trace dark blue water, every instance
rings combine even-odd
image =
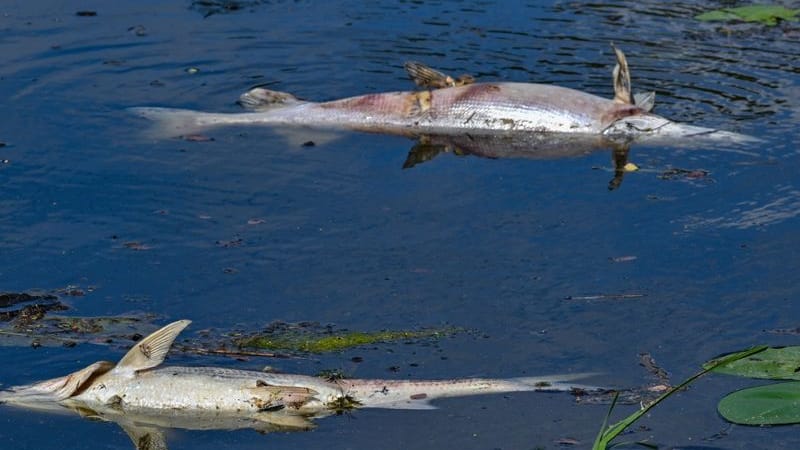
[[[267,364],[300,374],[337,367],[356,377],[446,378],[472,376],[500,377],[580,371],[604,372],[594,381],[625,387],[651,382],[636,354],[649,351],[677,382],[713,356],[759,343],[796,344],[797,338],[764,331],[798,326],[800,186],[797,122],[800,118],[800,27],[721,26],[697,23],[692,16],[718,3],[616,2],[604,5],[575,2],[353,2],[201,2],[180,1],[82,2],[41,1],[0,4],[0,143],[0,178],[0,291],[15,292],[77,285],[92,292],[69,300],[71,316],[155,313],[161,323],[187,317],[195,323],[186,333],[210,327],[256,329],[274,320],[322,322],[357,330],[398,329],[450,325],[476,330],[428,345],[385,345],[300,360],[236,360],[185,355],[172,356],[172,363],[259,369]],[[315,101],[412,87],[401,67],[410,58],[456,74],[471,73],[482,79],[554,83],[611,97],[612,40],[627,52],[636,91],[657,90],[657,113],[676,120],[755,135],[766,141],[750,147],[633,148],[630,157],[642,170],[627,174],[619,190],[606,190],[614,169],[610,151],[568,158],[485,159],[444,154],[406,171],[401,168],[413,141],[398,137],[352,134],[327,144],[301,149],[266,129],[220,129],[208,134],[214,141],[152,140],[141,135],[147,124],[125,112],[125,107],[149,105],[235,112],[238,94],[259,83]],[[170,432],[170,448],[556,448],[558,438],[574,438],[589,447],[607,406],[576,405],[568,395],[517,394],[441,401],[437,411],[367,411],[321,420],[313,432],[262,436],[252,431]],[[657,408],[633,439],[650,439],[667,447],[702,445],[723,448],[798,448],[797,428],[729,428],[714,412],[719,397],[747,382],[713,376]],[[1,408],[0,431],[3,448],[132,448],[128,437],[114,424]],[[118,360],[122,349],[81,344],[74,348],[3,347],[0,381],[7,386],[65,374],[99,359]],[[671,168],[708,171],[701,177],[662,177]],[[599,294],[642,294],[627,299],[574,299]],[[78,10],[97,11],[94,17],[76,16]]]

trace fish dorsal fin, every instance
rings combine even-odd
[[[279,91],[275,91],[259,87],[256,87],[246,92],[240,96],[238,103],[247,109],[258,111],[263,111],[293,105],[303,102],[296,97],[289,93]]]
[[[629,104],[634,105],[631,94],[631,85],[630,74],[626,58],[623,52],[612,44],[611,45],[615,53],[617,63],[613,71],[614,87],[615,92],[614,101],[618,103]]]
[[[169,324],[147,336],[134,346],[119,362],[114,369],[114,372],[121,374],[132,374],[138,371],[155,367],[161,364],[174,341],[180,332],[190,324],[191,320],[181,320]]]
[[[441,88],[461,86],[474,83],[474,77],[465,74],[456,79],[448,75],[438,71],[424,64],[413,61],[409,61],[404,64],[405,70],[414,83],[420,87],[429,88]]]

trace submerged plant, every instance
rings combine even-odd
[[[318,353],[333,352],[370,344],[416,339],[433,338],[439,338],[458,332],[455,328],[412,330],[386,330],[371,332],[320,330],[316,330],[312,327],[297,328],[289,327],[280,327],[265,332],[237,339],[237,345],[242,348],[251,348]]]

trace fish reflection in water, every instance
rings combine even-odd
[[[610,190],[618,188],[622,183],[625,173],[631,146],[626,143],[618,142],[603,136],[556,134],[506,133],[466,133],[459,135],[423,135],[418,138],[415,145],[411,148],[403,165],[403,169],[408,169],[433,159],[443,153],[450,153],[459,156],[473,156],[492,159],[510,158],[519,159],[549,159],[582,157],[594,152],[610,149],[612,158],[614,175],[607,185]]]
[[[69,375],[0,391],[0,403],[44,411],[74,411],[84,417],[117,423],[123,428],[139,450],[167,449],[163,429],[216,430],[253,429],[263,433],[274,431],[301,431],[313,428],[311,420],[357,408],[375,408],[420,410],[436,408],[429,401],[441,398],[526,391],[583,391],[600,389],[571,382],[590,374],[573,374],[503,379],[400,380],[352,379],[329,380],[305,375],[280,374],[212,367],[160,366],[174,340],[191,321],[181,320],[165,326],[140,341],[117,363],[99,361]]]

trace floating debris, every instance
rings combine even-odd
[[[656,390],[659,391],[669,389],[670,384],[669,380],[669,376],[666,370],[665,370],[657,364],[651,354],[646,352],[638,354],[640,360],[639,365],[643,367],[661,383]],[[661,387],[666,386],[666,389]]]
[[[145,27],[142,25],[137,25],[128,28],[127,31],[132,33],[137,36],[141,37],[147,35],[147,31]]]
[[[82,289],[75,286],[68,287],[46,292],[0,293],[0,346],[32,346],[36,348],[43,346],[59,346],[74,347],[79,343],[90,342],[106,344],[118,341],[125,342],[134,341],[142,336],[137,331],[148,331],[156,327],[149,323],[155,316],[81,317],[72,317],[51,315],[52,312],[68,311],[70,307],[62,300],[64,296],[79,298],[84,296],[87,291],[92,292],[93,288]]]
[[[634,293],[623,293],[621,294],[604,294],[581,296],[569,296],[565,297],[565,300],[595,300],[618,299],[624,299],[641,298],[646,296],[646,294]]]
[[[693,180],[703,179],[707,178],[710,173],[710,171],[702,169],[693,169],[671,168],[661,173],[659,176],[660,179],[668,180],[681,179],[681,178]]]
[[[239,247],[244,245],[244,241],[241,237],[237,237],[230,240],[218,240],[214,243],[219,247],[226,248],[232,248]]]
[[[135,241],[130,241],[122,244],[122,247],[128,249],[136,251],[144,251],[149,250],[152,248],[150,245]]]
[[[618,263],[634,261],[635,260],[639,258],[636,256],[631,255],[627,255],[625,256],[613,257],[609,257],[610,262]]]
[[[199,134],[192,134],[190,135],[186,135],[180,136],[181,139],[185,141],[192,142],[211,142],[215,140],[213,137],[211,137]]]
[[[191,2],[191,8],[200,12],[206,18],[216,14],[223,14],[236,12],[247,8],[256,6],[266,2],[263,0],[195,0]]]

